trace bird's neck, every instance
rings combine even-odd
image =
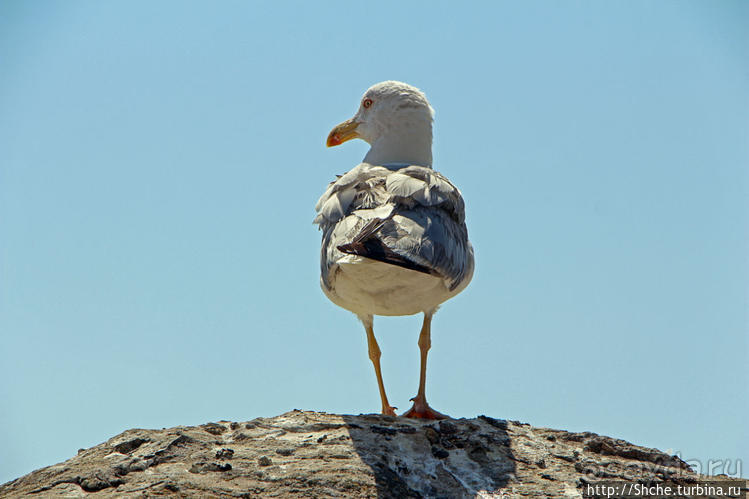
[[[399,130],[399,133],[392,133],[379,137],[371,146],[363,161],[373,165],[385,165],[393,163],[414,165],[418,165],[431,168],[432,164],[432,131],[430,126],[428,130],[420,130],[416,131],[411,129]]]

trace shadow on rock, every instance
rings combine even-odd
[[[515,474],[515,463],[510,446],[510,438],[507,433],[507,422],[483,416],[470,420],[465,419],[433,421],[374,415],[344,416],[354,448],[364,463],[370,467],[375,478],[378,498],[427,497],[473,497],[482,492],[491,493],[505,487]]]

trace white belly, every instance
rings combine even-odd
[[[338,262],[338,267],[331,279],[331,290],[322,285],[323,290],[330,300],[341,307],[359,315],[365,314],[389,316],[411,315],[431,310],[461,291],[464,285],[452,291],[448,290],[443,279],[431,275],[361,257],[349,256]]]

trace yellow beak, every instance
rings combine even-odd
[[[334,127],[328,136],[326,144],[328,148],[339,145],[349,140],[360,137],[357,130],[359,123],[355,122],[352,118]]]

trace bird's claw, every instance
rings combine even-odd
[[[403,417],[435,420],[448,419],[448,416],[433,409],[427,404],[426,400],[420,399],[418,396],[411,399],[414,403],[411,409],[410,409],[403,414]]]
[[[383,407],[382,410],[382,415],[391,416],[397,416],[396,409],[398,408],[389,406],[387,407]]]

